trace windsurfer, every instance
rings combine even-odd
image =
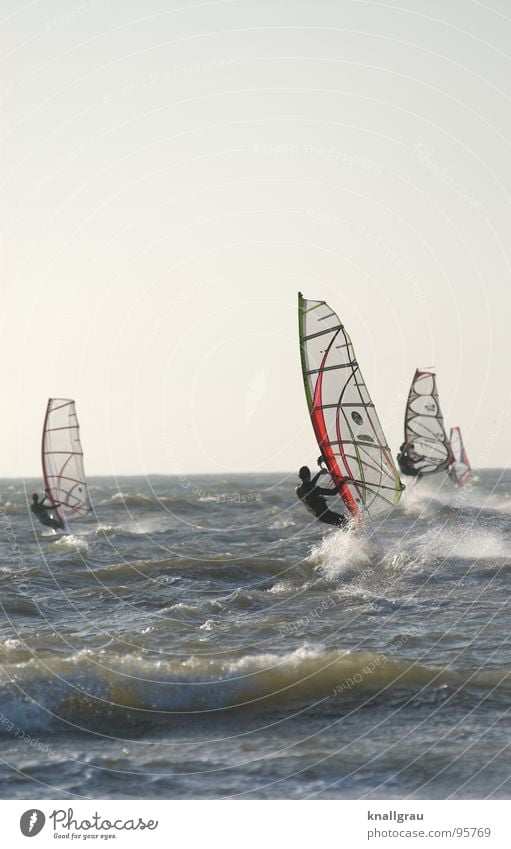
[[[46,505],[44,503],[48,497],[46,491],[43,497],[40,501],[38,496],[35,492],[32,497],[32,503],[30,508],[41,524],[52,528],[55,530],[64,530],[65,528],[64,524],[60,521],[52,517],[52,512],[62,504],[56,502]]]
[[[462,487],[472,476],[471,471],[468,466],[460,461],[454,460],[448,469],[448,474],[450,478],[458,487]]]
[[[297,498],[302,501],[305,506],[320,522],[339,527],[345,527],[349,521],[346,516],[334,512],[329,509],[325,498],[337,494],[346,480],[344,477],[334,489],[329,489],[318,486],[318,481],[321,475],[328,474],[328,470],[323,468],[312,478],[309,467],[304,466],[299,469],[299,477],[302,482],[296,489]]]
[[[400,470],[404,475],[413,476],[420,478],[422,477],[422,473],[420,469],[415,468],[414,463],[422,459],[415,452],[413,443],[408,446],[404,442],[400,447],[399,452],[397,455],[397,459]]]

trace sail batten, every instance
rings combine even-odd
[[[301,363],[308,407],[317,441],[334,485],[339,485],[344,478],[351,479],[341,485],[340,494],[349,513],[356,515],[365,511],[373,518],[381,518],[392,510],[399,500],[402,486],[373,403],[370,397],[355,356],[351,339],[337,316],[324,301],[308,301],[299,294],[299,324]],[[326,319],[329,323],[328,329],[321,325]]]
[[[75,403],[72,399],[60,399],[49,398],[43,429],[42,442],[42,466],[46,490],[52,502],[59,505],[53,510],[56,516],[64,525],[70,519],[80,518],[90,513],[92,507],[85,477],[83,455],[80,439]]]

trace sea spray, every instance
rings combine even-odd
[[[330,533],[323,539],[321,543],[313,548],[308,559],[327,581],[335,582],[340,579],[345,579],[357,574],[359,570],[370,567],[380,561],[382,554],[382,550],[376,536],[367,535],[357,527],[352,526],[346,530]]]

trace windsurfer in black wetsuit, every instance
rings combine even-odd
[[[397,457],[398,464],[401,472],[405,475],[417,477],[419,480],[422,476],[422,472],[420,469],[416,469],[413,463],[423,459],[415,453],[414,445],[412,443],[408,446],[404,442],[400,447]]]
[[[40,501],[38,496],[35,492],[32,497],[32,503],[30,508],[41,524],[52,528],[55,530],[65,530],[64,524],[51,516],[52,512],[62,504],[56,502],[46,505],[44,503],[49,496],[46,492]]]
[[[339,527],[345,527],[349,521],[346,516],[331,511],[328,507],[325,498],[337,494],[346,480],[344,477],[334,489],[329,489],[318,486],[318,481],[321,475],[328,474],[328,470],[323,468],[312,478],[309,467],[304,466],[299,469],[299,477],[302,482],[296,489],[296,494],[306,507],[320,522]],[[323,458],[319,457],[318,464],[321,465]]]

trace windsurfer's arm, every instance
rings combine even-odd
[[[338,494],[342,488],[344,484],[350,481],[351,479],[343,477],[338,485],[331,489],[325,488],[317,487],[316,491],[321,495],[329,497]]]
[[[316,487],[318,481],[321,476],[328,473],[329,472],[325,469],[321,469],[311,480],[311,482],[312,486]]]
[[[60,502],[57,502],[52,499],[49,495],[45,489],[45,493],[43,498],[39,504],[43,504],[45,500],[47,500],[51,503],[45,508],[50,510],[62,506]]]

